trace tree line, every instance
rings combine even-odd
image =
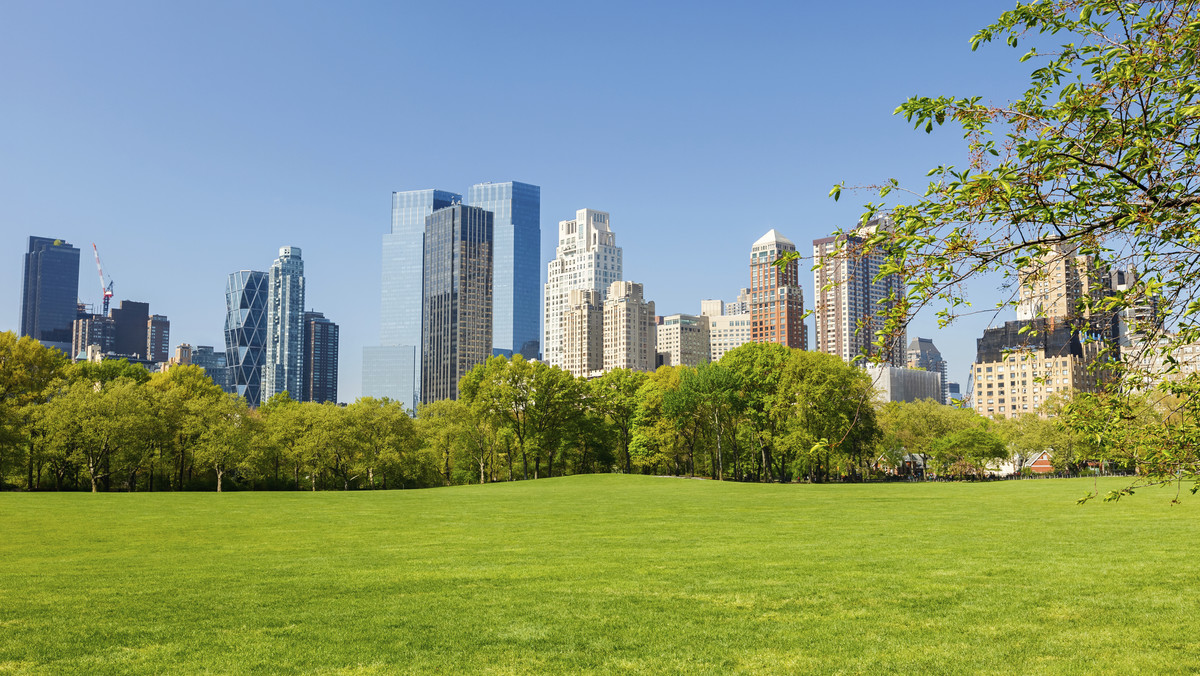
[[[345,406],[295,402],[284,393],[251,410],[243,398],[223,392],[198,366],[176,366],[158,374],[124,361],[71,364],[58,352],[10,332],[0,334],[0,479],[7,489],[66,490],[390,489],[534,479],[580,473],[613,472],[706,477],[749,482],[864,481],[920,470],[936,476],[981,477],[996,461],[1053,447],[1063,469],[1084,466],[1100,452],[1063,423],[1070,418],[1065,404],[1055,420],[988,421],[972,411],[929,402],[877,404],[868,373],[833,356],[770,344],[746,344],[726,354],[719,362],[695,367],[663,367],[652,373],[618,369],[591,380],[578,379],[558,368],[521,358],[493,357],[460,380],[460,398],[420,406],[414,416],[395,401],[365,397]]]

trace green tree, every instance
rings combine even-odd
[[[207,417],[208,423],[195,448],[196,461],[214,470],[216,481],[216,492],[222,492],[224,476],[249,457],[249,449],[257,435],[258,418],[251,414],[245,399],[239,396],[227,394],[215,401]]]
[[[1189,400],[1200,399],[1200,392],[1171,376],[1180,364],[1169,357],[1175,348],[1200,341],[1200,305],[1193,300],[1200,277],[1200,256],[1195,256],[1200,208],[1200,9],[1195,2],[1132,0],[1046,0],[1021,3],[971,38],[972,49],[989,42],[1034,43],[1020,58],[1037,64],[1023,97],[1001,106],[978,96],[919,96],[902,103],[896,112],[927,132],[947,123],[962,128],[969,158],[968,166],[935,166],[928,185],[913,192],[891,179],[878,191],[882,199],[897,191],[909,192],[908,204],[870,204],[867,215],[889,210],[896,228],[873,236],[863,248],[886,257],[881,273],[900,273],[907,281],[907,295],[889,311],[889,334],[895,334],[919,308],[936,304],[941,321],[950,322],[969,304],[967,282],[986,273],[1000,272],[1014,289],[1025,282],[1021,273],[1058,247],[1105,258],[1113,267],[1139,269],[1142,277],[1132,289],[1084,299],[1076,309],[1080,317],[1152,305],[1175,333],[1160,332],[1155,321],[1139,326],[1151,334],[1141,350],[1122,350],[1123,362],[1105,364],[1117,382],[1111,391],[1122,396],[1145,388],[1147,382],[1166,381],[1162,389]],[[1140,482],[1155,483],[1200,479],[1200,461],[1188,448],[1186,429],[1162,442],[1120,445],[1126,457],[1146,470]],[[1129,428],[1124,425],[1090,426],[1087,432],[1114,437],[1103,445],[1116,449]],[[1167,355],[1165,373],[1145,373],[1142,350]],[[1110,399],[1105,402],[1114,416],[1130,406]],[[1189,402],[1179,410],[1200,409]]]
[[[3,488],[5,478],[11,472],[18,472],[24,455],[27,489],[36,488],[35,472],[40,479],[41,468],[45,461],[42,451],[43,442],[33,423],[38,406],[44,403],[55,389],[51,386],[66,372],[69,363],[61,352],[45,347],[30,337],[17,337],[14,332],[0,332],[0,488]]]
[[[386,480],[389,472],[399,472],[405,458],[413,453],[419,445],[415,425],[400,403],[386,398],[363,397],[348,406],[346,411],[352,431],[360,446],[360,456],[367,479],[367,485],[375,489],[377,477],[382,478],[382,487],[387,488]]]
[[[589,396],[594,408],[603,414],[616,433],[618,448],[618,456],[626,474],[632,472],[632,459],[630,455],[630,444],[639,403],[638,393],[649,377],[648,373],[621,368],[605,372],[601,377],[587,382]]]

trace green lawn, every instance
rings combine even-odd
[[[1091,481],[1048,480],[984,484],[784,486],[605,475],[407,492],[166,494],[0,494],[0,673],[526,673],[530,672],[775,673],[1200,673],[1200,495],[1171,508],[1167,491],[1148,490],[1117,504],[1074,505]]]

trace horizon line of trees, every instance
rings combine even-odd
[[[260,490],[387,489],[534,479],[572,474],[611,472],[691,476],[750,482],[814,482],[875,480],[910,470],[918,457],[923,471],[942,477],[980,478],[998,461],[1051,448],[1062,470],[1077,468],[1104,454],[1063,424],[1069,409],[1060,401],[1061,419],[988,420],[971,411],[927,401],[878,405],[869,375],[835,356],[767,344],[747,344],[729,352],[718,362],[694,367],[663,367],[652,373],[618,369],[587,381],[556,367],[516,358],[492,357],[460,379],[460,398],[421,405],[412,418],[399,402],[365,397],[346,405],[295,402],[285,393],[252,410],[240,396],[225,393],[198,366],[177,366],[158,374],[124,361],[69,363],[61,353],[9,332],[0,333],[0,488],[32,490],[150,491],[252,489]]]

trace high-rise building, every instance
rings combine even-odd
[[[304,313],[304,342],[303,385],[302,400],[321,403],[330,402],[337,403],[339,326],[319,312],[309,311]]]
[[[457,397],[458,380],[475,366],[487,360],[492,354],[492,253],[493,215],[480,208],[458,204],[435,211],[427,217],[424,238],[424,279],[422,301],[421,401],[425,403]]]
[[[884,262],[884,255],[876,250],[867,250],[865,244],[879,228],[890,228],[890,221],[883,217],[866,222],[851,233],[813,240],[815,291],[814,311],[817,351],[839,356],[849,363],[861,356],[873,356],[878,349],[873,345],[878,332],[884,329],[886,320],[877,313],[887,310],[893,299],[904,298],[903,280],[896,273],[876,279]],[[883,356],[884,363],[901,367],[905,362],[905,335],[889,337]]]
[[[1150,294],[1139,281],[1139,276],[1135,268],[1111,270],[1107,289],[1116,294],[1122,294],[1129,306],[1116,311],[1115,337],[1121,348],[1128,348],[1143,343],[1151,336],[1159,337],[1164,323],[1159,308],[1160,300],[1157,296]]]
[[[1051,396],[1074,391],[1093,392],[1099,389],[1103,375],[1095,369],[1108,333],[1080,331],[1068,322],[1052,317],[1005,322],[1004,326],[986,329],[983,337],[977,340],[977,356],[972,368],[973,390],[972,405],[980,415],[996,418],[1010,418],[1032,413],[1046,414],[1038,408]]]
[[[113,320],[115,335],[113,347],[113,351],[118,355],[144,360],[150,360],[147,351],[149,340],[148,331],[150,323],[149,303],[122,300],[119,306],[110,309],[110,316]]]
[[[909,369],[921,369],[940,374],[941,380],[941,386],[939,402],[944,405],[949,403],[949,382],[947,376],[947,365],[940,352],[930,339],[917,337],[910,342],[907,349],[906,363]]]
[[[541,341],[540,232],[540,187],[515,181],[500,183],[484,183],[471,186],[467,195],[467,203],[493,213],[493,353],[511,357],[516,352],[528,359],[539,359]]]
[[[739,293],[735,301],[724,302],[723,315],[729,315],[750,314],[752,310],[750,288],[742,288]]]
[[[115,324],[112,318],[97,314],[85,314],[73,323],[73,335],[70,355],[71,359],[76,361],[86,359],[86,353],[88,346],[96,345],[100,354],[106,354],[115,353]]]
[[[804,309],[803,292],[798,279],[798,264],[795,259],[779,267],[773,264],[786,253],[797,251],[794,243],[772,228],[753,244],[750,263],[751,279],[750,293],[751,333],[752,341],[760,343],[778,343],[790,347],[806,350],[808,346],[807,328],[804,322]]]
[[[273,263],[269,272],[266,326],[265,360],[262,371],[262,396],[264,401],[276,394],[287,391],[293,399],[300,400],[303,392],[304,334],[304,305],[305,291],[304,268],[300,247],[286,246],[280,249],[279,256]]]
[[[587,209],[579,209],[574,220],[560,221],[555,259],[548,264],[548,280],[545,287],[543,360],[553,366],[565,367],[563,351],[564,319],[571,290],[594,290],[606,295],[610,285],[622,279],[623,262],[621,248],[615,245],[615,234],[610,230],[609,213]]]
[[[751,312],[736,312],[745,305],[739,301],[728,305],[718,300],[704,300],[702,304],[701,314],[707,316],[709,324],[710,345],[709,350],[711,362],[719,362],[726,352],[752,341]]]
[[[619,368],[641,371],[654,371],[656,367],[657,347],[654,302],[644,300],[643,284],[626,281],[614,281],[609,286],[604,303],[604,372]]]
[[[564,314],[563,351],[564,369],[576,377],[589,378],[602,374],[604,369],[604,338],[603,323],[604,317],[602,293],[591,289],[574,289],[569,294],[568,306]]]
[[[73,325],[78,313],[79,250],[61,239],[30,236],[24,263],[24,274],[20,329],[20,336],[30,336],[46,346],[68,353],[72,350]]]
[[[250,406],[257,407],[262,400],[261,384],[262,370],[265,359],[269,278],[266,272],[243,270],[230,274],[227,281],[226,298],[227,315],[225,325],[225,338],[228,382],[237,394],[246,398]]]
[[[433,212],[463,201],[461,195],[443,190],[418,190],[392,193],[391,230],[382,236],[382,257],[380,345],[364,347],[362,389],[363,395],[394,400],[414,411],[420,398],[420,371],[422,330],[423,244],[426,220]]]
[[[663,356],[663,364],[671,366],[689,366],[694,367],[710,361],[710,317],[703,315],[676,314],[663,317],[656,327],[656,351]]]
[[[1043,317],[1070,318],[1091,318],[1092,312],[1089,305],[1096,305],[1107,293],[1110,281],[1108,268],[1095,256],[1079,254],[1076,246],[1057,245],[1019,271],[1019,300],[1016,310],[1018,321]]]
[[[230,371],[227,367],[227,352],[215,350],[213,346],[197,345],[190,352],[190,363],[201,367],[222,390],[232,393],[236,391],[230,382],[229,377]]]
[[[148,359],[157,363],[167,362],[169,356],[170,328],[170,322],[166,315],[154,314],[149,317],[147,328],[147,337],[146,354]]]

